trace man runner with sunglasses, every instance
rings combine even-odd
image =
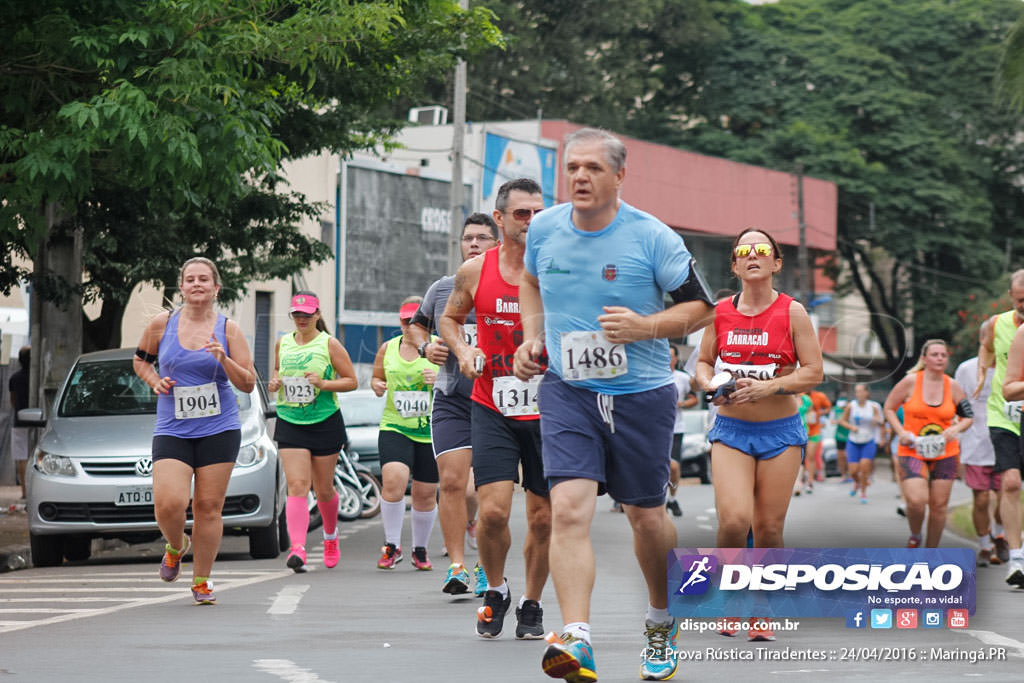
[[[465,567],[465,535],[475,549],[475,519],[477,504],[475,489],[467,491],[471,467],[471,397],[473,381],[460,373],[457,359],[440,340],[430,342],[430,331],[438,326],[454,285],[454,275],[447,275],[431,284],[411,322],[410,333],[421,356],[440,366],[434,389],[431,423],[433,449],[440,477],[439,520],[447,551],[451,563],[442,585],[442,592],[458,596],[469,591],[471,582],[469,571]],[[465,219],[461,241],[461,251],[464,262],[495,246],[498,240],[497,225],[486,213],[473,213]],[[462,330],[467,343],[476,346],[476,318],[470,313]],[[475,595],[483,596],[487,583],[482,567],[478,564],[474,567]]]
[[[595,570],[590,528],[600,487],[622,504],[633,531],[635,553],[649,591],[640,677],[661,681],[674,675],[678,661],[673,655],[679,625],[667,612],[666,556],[676,543],[675,527],[663,509],[669,476],[675,392],[666,337],[681,337],[708,324],[713,317],[712,296],[698,276],[682,238],[657,219],[620,201],[619,193],[625,174],[625,144],[606,131],[584,128],[568,136],[564,143],[565,173],[571,202],[547,210],[531,225],[520,288],[524,341],[515,354],[515,374],[523,382],[545,372],[539,360],[546,349],[551,364],[540,387],[545,470],[552,495],[551,571],[564,623],[560,636],[551,632],[541,666],[550,677],[587,682],[597,679],[590,638],[590,602]],[[665,310],[664,295],[669,294],[676,304]]]
[[[514,487],[522,465],[522,485],[526,492],[527,531],[523,549],[526,573],[525,590],[517,605],[516,639],[543,638],[541,595],[548,576],[548,544],[550,533],[550,507],[541,458],[541,443],[535,382],[521,382],[513,376],[513,355],[522,338],[519,303],[519,289],[527,231],[534,215],[544,209],[541,187],[532,179],[522,178],[505,183],[498,189],[493,216],[502,234],[502,244],[461,265],[455,277],[454,287],[438,327],[464,375],[474,379],[471,432],[473,468],[479,503],[478,551],[488,584],[477,618],[476,631],[481,638],[498,638],[512,598],[504,574],[506,557],[511,543],[509,521]],[[477,343],[471,347],[460,332],[469,310],[476,310]]]

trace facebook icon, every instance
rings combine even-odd
[[[848,612],[846,618],[846,628],[866,628],[866,620],[864,611],[854,611],[852,612]]]

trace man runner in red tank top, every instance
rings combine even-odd
[[[458,359],[461,373],[475,380],[472,396],[471,431],[473,471],[478,494],[478,552],[488,583],[483,606],[478,609],[476,629],[480,638],[498,637],[512,598],[504,575],[506,558],[511,543],[509,523],[514,485],[518,480],[521,463],[526,497],[527,531],[523,551],[526,568],[525,589],[517,608],[516,639],[543,638],[541,594],[548,575],[548,551],[551,518],[547,484],[542,465],[537,391],[540,377],[525,383],[513,376],[513,355],[523,339],[519,307],[519,287],[528,227],[534,215],[544,208],[541,187],[533,180],[522,178],[507,182],[498,190],[493,215],[502,235],[502,244],[464,263],[456,274],[453,290],[439,324],[442,337]],[[477,324],[477,346],[469,347],[459,329],[469,312],[475,308]]]

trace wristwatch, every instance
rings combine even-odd
[[[426,348],[429,342],[422,342],[417,348],[418,355],[422,358],[426,358]]]

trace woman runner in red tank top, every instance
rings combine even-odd
[[[797,395],[821,383],[823,362],[817,338],[805,309],[798,303],[773,288],[773,275],[781,270],[782,260],[778,243],[763,230],[746,229],[735,240],[731,260],[732,273],[742,282],[742,292],[731,300],[723,300],[716,306],[714,327],[708,328],[702,338],[696,374],[697,385],[714,394],[713,376],[722,370],[731,374],[736,386],[728,395],[717,395],[712,402],[720,408],[708,437],[712,444],[712,465],[718,523],[717,547],[745,548],[748,530],[752,529],[755,548],[783,548],[783,526],[807,435],[797,412]],[[774,640],[773,632],[753,625],[748,634],[751,640]],[[737,629],[728,625],[719,632],[731,636]]]
[[[884,404],[885,417],[899,436],[898,460],[902,471],[901,486],[906,503],[906,515],[911,534],[907,546],[912,548],[921,546],[921,531],[927,506],[929,514],[925,547],[938,547],[946,520],[948,500],[958,469],[959,443],[956,436],[970,427],[973,415],[964,390],[945,373],[948,364],[949,352],[943,340],[929,340],[924,343],[919,361],[903,379],[893,387]],[[903,424],[899,422],[895,411],[902,405],[904,413]]]

